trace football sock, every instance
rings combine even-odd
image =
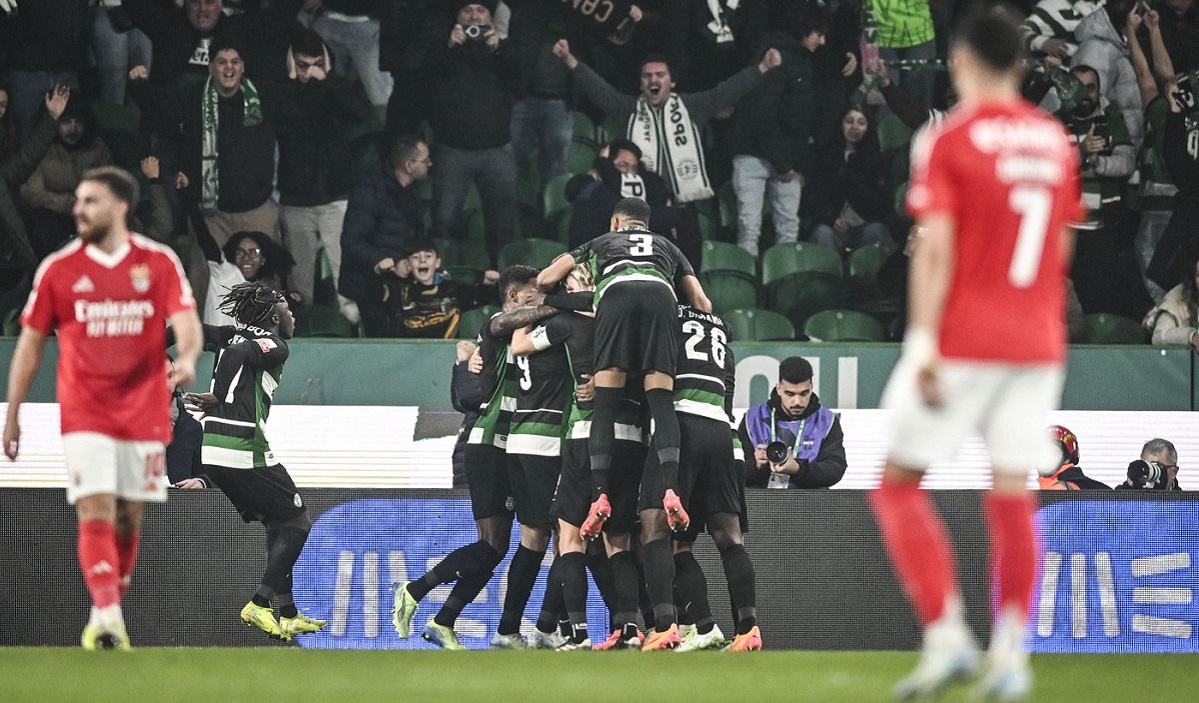
[[[586,604],[588,587],[586,573],[586,559],[583,553],[575,552],[563,553],[555,563],[561,563],[560,573],[562,582],[562,590],[565,609],[573,626],[572,636],[577,636],[581,624],[584,637],[576,640],[577,642],[586,637]]]
[[[921,624],[927,626],[941,617],[948,596],[957,591],[955,572],[949,539],[944,525],[938,517],[926,491],[921,490],[917,481],[890,481],[884,478],[881,486],[869,494],[871,506],[878,522],[883,540],[898,577],[913,604]]]
[[[591,574],[603,601],[608,611],[613,613],[616,609],[615,585],[612,565],[601,544],[597,548],[589,548],[585,555],[586,565]]]
[[[756,577],[754,565],[743,544],[732,544],[720,552],[721,559],[736,617],[736,633],[746,635],[756,624]]]
[[[664,631],[675,623],[674,607],[672,594],[675,572],[670,543],[666,538],[652,541],[644,545],[642,552],[645,574],[646,588],[653,607],[654,625],[658,632]]]
[[[517,550],[509,566],[508,575],[508,585],[500,621],[497,631],[500,635],[518,634],[533,585],[545,553],[534,551],[520,545]]]
[[[656,452],[658,463],[656,470],[660,472],[663,489],[678,490],[678,469],[681,433],[674,405],[674,391],[663,389],[652,389],[645,392],[653,424],[651,451]]]
[[[259,588],[251,598],[251,602],[255,605],[264,608],[271,608],[271,600],[274,596],[273,590],[263,584]]]
[[[481,540],[457,548],[419,579],[410,582],[407,587],[410,594],[418,601],[422,600],[431,590],[441,584],[458,580],[475,573],[493,571],[502,558],[488,542]]]
[[[984,510],[991,542],[990,571],[997,587],[993,590],[998,596],[997,611],[1013,608],[1025,617],[1029,612],[1037,562],[1037,546],[1033,526],[1034,500],[1031,493],[1025,492],[1015,495],[1008,495],[989,491],[984,498]]]
[[[261,583],[269,588],[275,593],[289,593],[291,589],[291,581],[290,574],[302,551],[308,535],[308,531],[290,527],[278,528],[278,533],[273,542],[267,556],[267,565]]]
[[[295,618],[298,614],[298,609],[296,605],[292,593],[279,593],[276,599],[279,609],[279,613],[281,617],[290,618]]]
[[[566,612],[563,589],[561,557],[554,559],[549,570],[542,605],[536,625],[537,630],[543,633],[551,633],[557,631],[557,625],[560,615]]]
[[[95,608],[100,609],[119,604],[121,596],[119,581],[119,558],[114,524],[101,520],[79,521],[77,551],[85,582]]]
[[[615,419],[624,392],[624,388],[610,388],[597,386],[594,393],[592,422],[588,444],[591,462],[592,501],[596,500],[600,494],[608,492],[612,448],[615,442]]]
[[[631,551],[620,551],[609,558],[612,568],[614,580],[616,608],[612,611],[613,629],[623,628],[631,624],[635,633],[637,617],[639,582],[639,574],[636,557]]]
[[[680,623],[688,621],[696,625],[697,631],[701,634],[706,634],[711,631],[714,623],[707,594],[707,584],[705,576],[693,553],[685,551],[673,554],[675,570],[675,590],[680,598],[679,619]]]
[[[493,571],[473,573],[458,580],[455,584],[442,607],[433,619],[435,623],[453,629],[457,619],[465,607],[474,601],[493,576]]]
[[[114,535],[119,564],[119,591],[122,598],[131,584],[131,576],[137,559],[140,535],[137,531],[129,534],[122,534],[118,532]]]

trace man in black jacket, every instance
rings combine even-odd
[[[357,304],[365,334],[369,337],[389,336],[392,327],[382,294],[383,276],[396,277],[410,242],[424,236],[416,183],[426,177],[432,164],[427,145],[416,136],[400,136],[390,149],[389,156],[363,178],[351,192],[341,235],[342,260],[340,269],[339,292]]]
[[[368,119],[370,105],[362,87],[343,76],[331,73],[330,52],[318,33],[305,29],[293,38],[288,63],[291,80],[283,91],[287,112],[294,117],[282,125],[279,137],[279,169],[278,180],[284,241],[297,263],[290,284],[308,303],[313,300],[315,271],[318,249],[324,248],[336,282],[341,260],[341,233],[347,206],[347,197],[357,174],[349,143],[349,131],[355,123]],[[342,302],[343,311],[349,307],[347,300]]]
[[[847,467],[843,433],[838,415],[823,407],[813,391],[813,369],[810,363],[801,357],[790,357],[780,362],[778,382],[767,402],[751,407],[742,419],[737,431],[745,454],[748,486],[764,488],[828,488],[840,481]],[[782,456],[774,455],[771,445],[781,442]]]
[[[732,183],[737,199],[737,244],[754,256],[758,256],[764,195],[769,198],[777,242],[796,242],[799,230],[799,209],[805,177],[810,174],[815,93],[812,79],[811,54],[824,43],[827,20],[822,11],[814,10],[802,15],[790,31],[770,33],[764,40],[765,47],[776,47],[783,56],[782,67],[768,75],[757,87],[738,102],[735,114],[733,173]]]
[[[432,74],[439,87],[433,94],[430,122],[435,138],[435,156],[439,166],[433,177],[433,226],[435,236],[454,236],[462,221],[462,210],[472,184],[478,189],[482,206],[487,248],[493,259],[503,245],[512,239],[515,214],[515,194],[516,172],[510,133],[512,106],[507,67],[504,62],[502,41],[492,24],[493,0],[469,0],[462,4],[440,56],[433,64]]]
[[[182,98],[163,106],[175,109],[181,128],[181,142],[177,151],[183,159],[176,186],[195,188],[210,233],[219,246],[223,246],[235,231],[263,232],[280,242],[278,209],[273,199],[277,137],[284,108],[278,87],[273,83],[251,81],[246,75],[246,63],[241,47],[221,37],[213,41],[208,80],[181,91]],[[209,282],[207,264],[197,245],[193,247],[188,261],[189,277],[197,294],[202,300]]]

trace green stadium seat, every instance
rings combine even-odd
[[[880,323],[869,315],[851,310],[824,310],[808,318],[804,325],[803,332],[812,342],[881,342],[885,340],[885,333]]]
[[[1145,332],[1138,322],[1121,316],[1105,313],[1085,314],[1084,319],[1086,327],[1085,341],[1090,344],[1120,345],[1125,344],[1144,344],[1147,340]]]
[[[755,279],[747,277],[738,272],[717,270],[699,274],[703,287],[713,306],[713,311],[719,314],[738,309],[755,308],[758,304],[758,287]]]
[[[503,247],[499,253],[497,259],[498,266],[501,270],[515,264],[522,264],[532,266],[536,268],[544,268],[555,258],[567,250],[559,241],[533,238],[511,242]]]
[[[556,176],[546,183],[542,196],[542,214],[546,221],[550,222],[552,217],[557,213],[571,208],[571,204],[567,199],[565,193],[565,185],[573,176],[569,173]]]
[[[719,224],[708,212],[697,208],[696,212],[701,239],[705,241],[722,240],[723,233],[723,229]]]
[[[460,317],[456,335],[457,339],[467,339],[471,340],[475,339],[484,322],[497,312],[499,308],[492,305],[485,305],[483,307],[462,312]]]
[[[597,136],[596,126],[589,116],[576,110],[573,114],[572,142],[584,144],[590,147],[595,151],[598,147],[600,142]]]
[[[570,146],[568,155],[567,172],[572,175],[576,174],[585,173],[592,169],[596,155],[596,149],[591,145],[580,142],[572,142]]]
[[[727,311],[720,316],[729,326],[733,341],[747,342],[752,341],[795,340],[795,329],[791,322],[785,317],[767,310],[752,308]]]
[[[756,278],[756,261],[752,254],[734,244],[717,241],[705,241],[702,246],[702,253],[701,272],[728,271],[740,273],[751,278]]]
[[[838,278],[842,277],[842,262],[840,257],[830,249],[808,242],[787,242],[774,245],[765,251],[762,256],[762,284],[768,287],[783,278],[798,273],[819,273]]]
[[[448,276],[453,280],[466,285],[472,285],[482,280],[484,270],[473,266],[457,264],[442,267]]]
[[[848,276],[852,282],[862,285],[870,285],[874,283],[877,274],[887,257],[887,253],[878,245],[867,245],[854,250],[848,257]]]
[[[904,122],[894,115],[887,115],[878,122],[877,132],[881,151],[885,152],[906,147],[912,138],[912,130]]]
[[[297,316],[295,337],[319,337],[350,338],[355,336],[352,323],[346,318],[341,313],[337,308],[317,305],[310,305],[301,310]]]

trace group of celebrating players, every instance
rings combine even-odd
[[[480,329],[477,351],[484,402],[469,438],[465,461],[479,540],[458,549],[418,580],[396,584],[393,623],[400,637],[407,638],[420,600],[438,584],[456,582],[442,608],[420,633],[424,639],[449,650],[462,648],[452,627],[459,613],[483,589],[507,551],[513,510],[520,525],[520,543],[510,563],[502,615],[491,645],[495,648],[618,649],[761,649],[762,643],[755,616],[754,567],[742,543],[743,471],[730,413],[735,369],[726,325],[715,315],[688,261],[670,240],[649,230],[650,207],[638,198],[625,198],[613,209],[611,231],[554,260],[544,271],[517,265],[502,271],[499,284],[503,308]],[[730,644],[712,618],[703,575],[689,548],[705,525],[714,538],[722,559],[734,608],[736,633]],[[534,634],[527,641],[518,630],[552,534],[555,550],[545,597]],[[609,637],[592,645],[586,620],[588,565],[610,613]],[[641,602],[645,602],[648,636],[636,626]],[[686,623],[681,629],[676,616],[676,591]]]
[[[695,649],[722,646],[690,546],[703,526],[716,541],[728,582],[736,627],[731,650],[760,650],[752,564],[741,542],[745,501],[730,414],[734,367],[725,325],[715,316],[691,267],[670,240],[649,230],[649,209],[643,201],[625,198],[614,209],[610,232],[557,259],[542,271],[516,265],[501,273],[502,309],[478,333],[484,403],[465,456],[479,539],[454,551],[420,579],[396,584],[393,625],[408,638],[419,602],[438,584],[454,582],[448,599],[421,635],[442,648],[461,648],[452,625],[483,588],[508,550],[513,504],[521,529],[494,647],[591,648],[585,613],[588,565],[611,612],[610,635],[592,648]],[[931,463],[950,460],[971,431],[984,437],[993,465],[993,487],[984,500],[995,582],[993,623],[980,694],[1009,701],[1029,694],[1033,677],[1024,643],[1036,566],[1035,505],[1025,488],[1028,467],[1046,465],[1058,454],[1042,428],[1061,395],[1065,359],[1064,288],[1080,199],[1077,150],[1057,122],[1019,99],[1022,41],[1012,19],[989,13],[964,22],[950,47],[951,76],[961,102],[947,118],[916,139],[908,207],[918,222],[913,231],[908,333],[883,399],[892,419],[882,483],[870,496],[885,546],[924,630],[918,667],[894,689],[899,697],[927,696],[980,670],[979,650],[964,615],[949,537],[919,479]],[[84,174],[73,211],[80,239],[47,258],[36,274],[10,370],[4,451],[13,460],[20,451],[19,408],[30,390],[48,335],[59,337],[58,389],[70,500],[79,514],[79,561],[94,606],[81,643],[90,649],[130,647],[120,607],[136,561],[142,502],[164,499],[163,444],[171,437],[163,326],[170,321],[176,343],[175,384],[189,385],[202,344],[218,352],[211,393],[190,396],[206,413],[202,463],[246,520],[260,520],[267,530],[268,560],[262,583],[240,618],[282,640],[326,625],[299,612],[291,596],[291,572],[311,526],[302,500],[262,434],[295,323],[280,295],[252,282],[233,288],[224,302],[237,327],[201,328],[182,268],[172,252],[126,229],[138,188],[129,174],[108,167]],[[552,533],[557,549],[537,630],[526,643],[519,626]],[[636,625],[642,585],[648,604],[648,637]],[[680,631],[675,603],[691,625]]]

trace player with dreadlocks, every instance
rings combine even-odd
[[[223,298],[219,308],[238,322],[236,327],[204,325],[205,349],[217,352],[210,393],[189,393],[185,397],[205,413],[201,459],[206,473],[227,496],[246,522],[260,521],[266,529],[267,566],[258,589],[239,614],[243,621],[282,641],[290,641],[295,635],[317,631],[327,626],[325,621],[311,619],[299,612],[292,596],[292,570],[303,548],[312,523],[291,476],[275,458],[263,431],[289,352],[287,341],[294,334],[295,322],[282,294],[263,284],[248,281],[234,286]],[[271,602],[277,602],[280,618],[276,620]]]

